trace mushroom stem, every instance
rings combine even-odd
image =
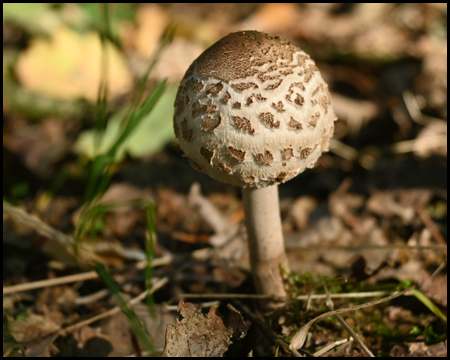
[[[253,188],[247,187],[242,190],[244,203],[245,221],[247,232],[251,266],[256,289],[260,294],[278,296],[287,296],[283,283],[282,277],[279,266],[281,265],[284,269],[288,270],[288,263],[284,247],[279,206],[278,189],[278,185],[275,185],[263,188]],[[263,307],[270,309],[279,306],[281,302],[271,301],[262,302]]]

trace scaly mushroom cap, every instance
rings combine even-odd
[[[192,64],[185,74],[178,91],[175,103],[174,128],[181,147],[194,169],[201,171],[218,180],[237,186],[263,187],[287,181],[308,168],[312,168],[322,152],[328,150],[329,140],[333,133],[336,118],[328,88],[313,60],[301,49],[278,37],[255,31],[241,31],[228,35],[203,52]]]

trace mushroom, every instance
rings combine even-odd
[[[287,295],[279,267],[289,270],[283,241],[277,185],[291,179],[308,168],[312,168],[323,151],[327,151],[336,118],[328,88],[313,60],[301,49],[278,37],[256,31],[239,31],[226,36],[203,52],[190,66],[181,82],[175,102],[174,129],[182,149],[193,168],[223,182],[242,187],[250,260],[255,287],[258,293],[278,297]],[[274,308],[281,303],[273,300],[264,302],[265,309]]]

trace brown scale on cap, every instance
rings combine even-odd
[[[300,148],[300,157],[303,159],[309,158],[307,157],[312,153],[313,149],[314,148],[308,147],[304,148]]]
[[[283,158],[286,160],[288,160],[294,156],[293,151],[293,149],[291,148],[286,148],[282,150],[283,154]]]
[[[206,131],[212,131],[218,127],[221,123],[221,117],[219,114],[218,118],[214,118],[208,115],[207,115],[203,117],[202,117],[200,126],[201,130]]]
[[[208,164],[212,164],[212,159],[214,155],[214,152],[206,148],[202,147],[201,147],[200,151],[201,155],[205,158],[208,163]]]
[[[271,152],[269,151],[265,151],[265,153],[261,153],[257,154],[257,158],[261,165],[269,165],[273,162],[274,158]]]
[[[319,112],[315,112],[317,113],[313,113],[315,114],[311,116],[311,119],[308,124],[311,126],[315,127],[317,124],[317,122],[320,116],[320,113]]]
[[[228,90],[223,98],[223,101],[226,105],[231,97],[230,92],[229,94]]]
[[[240,162],[243,162],[245,157],[245,151],[234,148],[230,146],[229,148],[228,146],[228,151],[231,156]]]
[[[279,80],[279,81],[273,84],[268,85],[265,89],[266,90],[274,90],[278,88],[281,84],[283,80]]]
[[[191,113],[192,117],[194,117],[200,114],[205,113],[206,113],[206,110],[207,106],[201,103],[199,102],[201,101],[198,101],[191,105]]]
[[[291,128],[293,128],[297,130],[301,130],[303,128],[302,124],[298,121],[297,121],[292,117],[291,117],[288,124]]]
[[[304,102],[304,97],[302,95],[298,94],[297,93],[296,99],[295,97],[294,103],[300,106],[303,106]]]
[[[278,111],[278,112],[282,112],[286,111],[285,109],[282,101],[278,101],[278,102],[276,105],[273,101],[272,106],[272,107]]]
[[[274,116],[272,113],[268,112],[264,113],[261,113],[259,116],[260,120],[264,123],[270,128],[279,128],[280,124],[280,121],[276,121],[274,120]]]
[[[243,130],[249,133],[250,134],[254,134],[255,130],[253,128],[251,123],[249,119],[248,119],[244,117],[234,116],[232,117],[235,124],[238,129]]]
[[[186,82],[186,86],[190,89],[195,92],[199,92],[203,89],[204,85],[198,80],[191,78],[190,80]]]
[[[243,83],[230,85],[235,89],[241,91],[251,88],[255,88],[253,89],[259,88],[257,87],[259,86],[252,82],[248,83]]]
[[[222,82],[217,82],[219,83],[211,84],[209,85],[207,89],[207,94],[212,94],[217,95],[222,90],[224,86]]]
[[[246,184],[253,184],[255,181],[255,177],[251,175],[252,176],[242,176],[243,180]]]
[[[336,120],[328,87],[322,78],[313,60],[299,48],[278,37],[255,31],[239,31],[223,38],[209,48],[192,63],[181,83],[175,103],[174,126],[181,147],[188,157],[196,163],[201,170],[216,179],[238,186],[263,187],[286,181],[315,163],[321,152],[329,148],[329,138],[332,134],[332,122]]]
[[[218,169],[225,172],[225,173],[230,174],[231,174],[231,168],[226,165],[226,164],[223,163],[223,162],[218,164]]]

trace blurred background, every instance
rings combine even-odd
[[[155,226],[157,241],[153,256],[197,254],[188,260],[175,260],[154,272],[156,277],[172,276],[168,285],[154,295],[156,303],[166,302],[181,293],[250,292],[240,191],[192,170],[175,141],[172,125],[173,105],[178,85],[192,61],[217,40],[237,30],[257,30],[285,38],[308,53],[315,61],[329,87],[338,119],[330,152],[324,153],[315,167],[279,187],[284,232],[292,273],[345,277],[350,283],[372,285],[393,281],[412,281],[445,312],[447,304],[446,264],[432,279],[431,275],[446,259],[447,215],[447,5],[423,3],[395,4],[162,4],[37,4],[3,4],[3,199],[67,235],[77,233],[87,205],[97,196],[96,203],[128,202],[96,215],[77,241],[85,243],[89,237],[90,250],[107,266],[116,269],[146,256],[146,209],[128,203],[135,199],[146,199],[156,205]],[[81,272],[85,267],[59,255],[52,242],[37,229],[4,214],[3,281],[6,286]],[[4,311],[15,316],[26,307],[32,314],[44,314],[55,330],[69,323],[75,312],[87,315],[107,305],[75,305],[77,299],[98,290],[100,282],[60,286],[4,298]],[[95,163],[105,153],[113,156],[99,173],[108,175],[107,186],[95,188]],[[139,117],[138,124],[120,138],[133,115],[157,93],[153,109]],[[135,282],[123,291],[135,294],[142,284]],[[48,304],[55,298],[66,298],[66,306]],[[413,315],[427,313],[426,307],[409,309]],[[394,343],[382,350],[392,355]],[[66,344],[67,354],[75,351]],[[412,319],[410,327],[420,326]]]

